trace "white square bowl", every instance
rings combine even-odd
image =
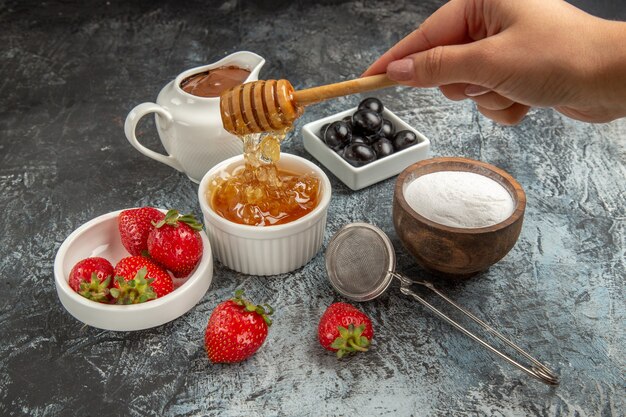
[[[307,124],[302,129],[304,148],[346,185],[353,190],[358,190],[398,174],[411,164],[428,158],[430,151],[430,140],[421,133],[402,120],[386,107],[383,112],[383,117],[391,121],[397,132],[403,130],[409,130],[415,133],[418,139],[418,143],[405,149],[360,167],[354,167],[326,145],[322,139],[318,136],[320,128],[325,124],[340,120],[356,111],[357,107],[349,109]]]

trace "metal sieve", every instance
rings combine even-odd
[[[365,223],[354,223],[345,226],[336,233],[329,243],[325,257],[326,267],[331,284],[340,293],[347,298],[358,302],[372,300],[384,293],[394,277],[400,281],[400,291],[404,294],[412,297],[436,315],[496,355],[530,375],[549,385],[559,385],[559,378],[555,373],[534,358],[500,333],[470,312],[447,297],[433,286],[431,282],[413,280],[395,271],[395,253],[391,241],[383,231],[372,225]],[[453,307],[460,311],[483,328],[487,332],[499,339],[531,363],[525,366],[481,339],[422,298],[409,288],[414,284],[420,285],[432,291]]]

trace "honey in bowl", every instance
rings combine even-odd
[[[192,75],[186,78],[180,83],[180,87],[186,92],[193,95],[201,97],[219,97],[222,92],[226,90],[242,83],[249,77],[250,71],[246,69],[234,66],[226,66],[217,68],[204,72]]]
[[[320,180],[315,175],[290,172],[278,169],[277,164],[280,157],[280,143],[292,127],[291,122],[286,122],[281,111],[282,107],[267,105],[265,109],[268,114],[256,112],[252,109],[245,108],[245,102],[238,99],[230,101],[228,106],[222,108],[228,108],[232,111],[236,107],[242,111],[241,123],[257,123],[260,117],[268,116],[267,132],[244,134],[248,129],[241,129],[236,132],[243,142],[244,148],[244,166],[213,180],[208,188],[206,197],[209,204],[218,215],[235,223],[254,226],[271,226],[284,224],[298,219],[309,213],[318,205],[320,190]],[[246,87],[255,87],[257,83],[247,83],[241,91],[242,95]],[[254,88],[247,94],[255,94]]]
[[[309,213],[318,205],[320,194],[320,180],[314,174],[296,173],[278,169],[277,165],[280,155],[280,143],[287,132],[283,132],[246,135],[242,137],[244,144],[244,166],[239,167],[232,172],[214,179],[208,188],[206,197],[209,204],[218,215],[235,223],[254,226],[271,226],[283,224],[299,219]]]

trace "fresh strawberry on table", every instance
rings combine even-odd
[[[125,210],[120,213],[118,217],[118,227],[122,243],[128,252],[132,255],[139,255],[147,253],[147,241],[149,233],[154,227],[153,222],[159,222],[165,218],[165,214],[153,207],[143,207],[139,208]]]
[[[116,300],[116,304],[134,304],[162,297],[167,294],[173,291],[173,283],[172,279],[165,269],[149,259],[142,256],[133,256],[124,258],[118,262],[115,268],[115,275],[114,288],[111,289],[111,294]]]
[[[106,303],[111,300],[109,289],[112,285],[113,281],[114,269],[109,261],[101,257],[88,257],[76,263],[70,272],[68,282],[69,286],[76,292],[86,298],[96,301]]]
[[[340,358],[350,353],[362,352],[367,351],[373,336],[373,329],[370,319],[363,313],[355,307],[346,303],[338,302],[329,306],[322,316],[319,323],[318,330],[318,336],[320,344],[326,349],[337,353],[337,357]]]
[[[271,321],[269,317],[274,311],[268,304],[262,306],[256,305],[243,298],[243,290],[237,290],[233,298],[218,305],[211,314],[205,333],[205,346],[209,360],[214,363],[233,363],[242,361],[250,357],[259,349],[266,339]]]
[[[202,224],[197,221],[195,217],[191,214],[181,216],[177,210],[169,210],[165,216],[161,221],[153,223],[155,227],[149,234],[147,242],[149,255],[157,262],[169,270],[178,278],[184,277],[190,274],[201,259],[203,251],[203,246],[202,239],[199,233],[202,228]]]

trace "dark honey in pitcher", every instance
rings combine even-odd
[[[186,78],[180,83],[180,87],[186,92],[193,95],[201,97],[219,97],[222,92],[230,88],[243,83],[250,75],[250,71],[246,69],[234,66],[226,66],[217,68],[204,72],[192,75]]]

